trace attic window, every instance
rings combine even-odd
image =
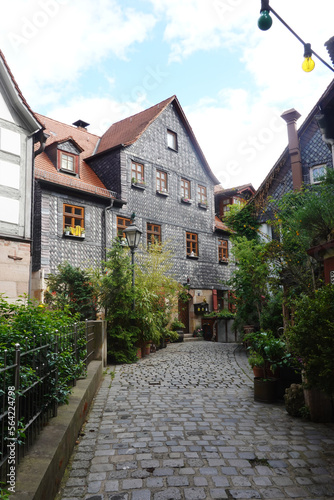
[[[78,155],[76,155],[58,150],[58,166],[59,170],[69,173],[74,173],[74,174],[78,173]]]
[[[177,135],[175,132],[168,130],[167,131],[167,142],[168,148],[173,149],[171,150],[177,151],[178,149],[177,139]]]
[[[320,183],[323,179],[326,173],[326,165],[319,165],[312,167],[310,170],[310,176],[311,184],[316,184]]]

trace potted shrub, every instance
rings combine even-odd
[[[203,337],[203,333],[204,333],[202,328],[198,327],[200,328],[195,329],[193,333],[193,337]]]
[[[329,284],[315,291],[313,296],[301,296],[294,301],[294,311],[293,324],[288,327],[286,337],[289,347],[301,361],[303,368],[304,389],[305,401],[310,411],[311,420],[325,422],[334,421],[334,413],[333,409],[334,397],[334,324],[333,320],[334,314],[334,286]]]
[[[66,226],[64,230],[64,234],[66,235],[70,235],[71,233],[71,227],[67,226]]]
[[[285,344],[281,339],[275,338],[271,332],[253,332],[245,335],[244,340],[250,344],[251,359],[256,360],[260,362],[262,357],[263,362],[262,367],[262,375],[254,377],[254,400],[261,402],[274,402],[277,397],[277,379],[279,366],[285,355]]]
[[[183,342],[184,338],[184,330],[185,326],[182,322],[177,319],[174,319],[171,324],[171,329],[172,331],[177,333],[178,335],[178,340],[179,342]]]
[[[254,377],[263,377],[264,375],[264,360],[262,356],[254,351],[250,351],[250,354],[248,358],[248,361],[253,371]]]

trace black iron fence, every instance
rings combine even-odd
[[[73,325],[70,331],[53,333],[44,336],[39,339],[35,337],[30,344],[10,346],[6,349],[1,348],[0,357],[0,482],[9,484],[12,467],[17,467],[21,459],[35,441],[38,434],[51,418],[56,416],[59,402],[63,401],[69,386],[75,385],[77,379],[85,376],[86,370],[90,361],[97,358],[95,349],[102,349],[95,337],[96,327],[96,322],[92,321]],[[60,371],[62,376],[60,381],[59,376]]]

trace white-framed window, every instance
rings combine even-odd
[[[177,135],[176,133],[170,130],[167,130],[167,142],[168,148],[172,149],[175,151],[177,151],[178,150]]]
[[[316,184],[322,181],[324,176],[325,176],[326,170],[326,165],[324,164],[320,165],[317,165],[310,168],[310,180],[311,184]]]

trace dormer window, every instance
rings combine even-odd
[[[61,154],[61,169],[66,170],[73,172],[75,171],[75,160],[74,156],[68,154],[62,153]]]
[[[69,152],[58,149],[58,168],[59,170],[67,173],[78,174],[79,157],[80,156]]]

